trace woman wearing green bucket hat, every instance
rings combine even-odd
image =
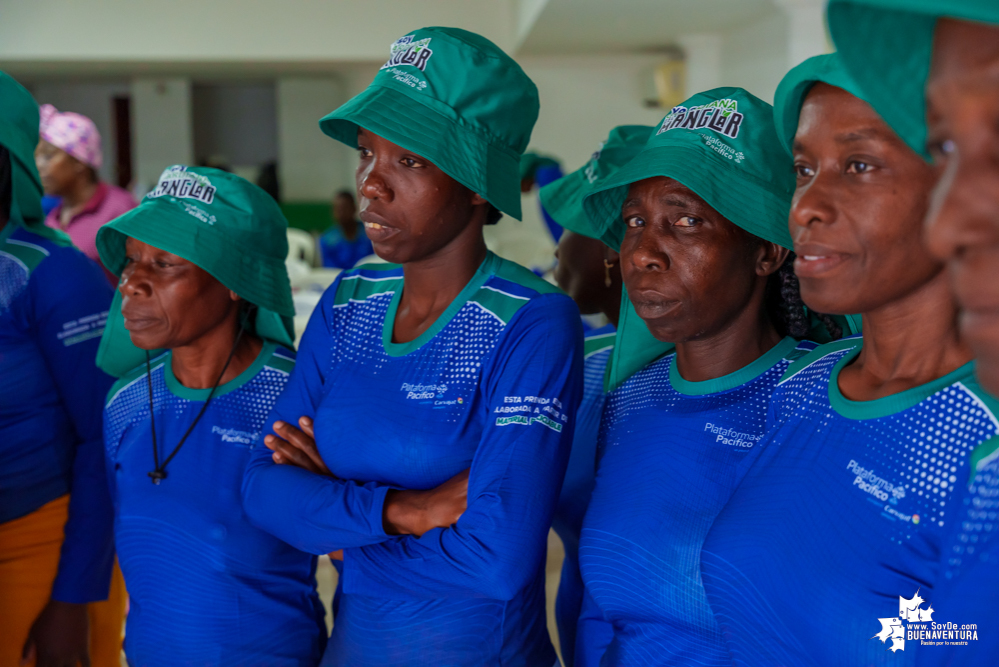
[[[581,324],[573,301],[529,271],[487,252],[481,228],[497,218],[496,211],[520,216],[519,163],[538,112],[537,88],[514,61],[483,37],[453,28],[422,28],[395,41],[389,59],[366,90],[320,121],[324,133],[359,150],[357,182],[362,220],[377,255],[396,264],[362,266],[341,274],[319,303],[304,334],[294,375],[268,421],[276,430],[251,460],[244,481],[244,506],[257,525],[316,555],[343,549],[338,612],[323,664],[392,666],[513,664],[549,667],[557,660],[546,629],[544,598],[545,541],[567,461],[582,383]]]
[[[625,355],[648,355],[649,349],[620,350],[629,328],[640,327],[659,341],[646,364],[607,396],[597,449],[599,459],[595,488],[583,523],[578,556],[587,593],[577,633],[576,665],[729,664],[728,653],[700,582],[698,559],[704,536],[749,463],[758,455],[771,393],[791,360],[815,346],[797,341],[810,329],[787,261],[789,241],[786,222],[793,185],[790,160],[775,137],[771,107],[740,88],[719,88],[694,95],[664,118],[637,156],[601,183],[583,201],[604,242],[619,248],[627,296],[612,364]],[[606,650],[594,641],[610,623],[614,636]]]
[[[109,393],[105,409],[105,444],[115,507],[115,541],[131,602],[126,629],[125,651],[131,665],[316,665],[326,640],[322,608],[315,589],[316,559],[252,525],[243,511],[240,492],[244,467],[268,414],[294,366],[290,321],[294,313],[285,265],[287,224],[271,196],[243,179],[216,169],[178,166],[168,168],[140,206],[102,227],[96,241],[103,265],[120,277],[118,293],[102,342],[98,364],[123,376]]]
[[[564,545],[564,557],[555,604],[555,613],[562,658],[566,667],[573,667],[577,625],[583,597],[583,586],[578,563],[579,532],[594,483],[596,444],[605,395],[604,378],[609,359],[613,350],[622,296],[622,281],[618,253],[601,241],[582,205],[584,196],[598,187],[600,182],[629,161],[641,150],[653,128],[639,125],[627,125],[614,128],[583,167],[539,189],[539,201],[563,230],[556,251],[557,264],[554,273],[555,281],[576,303],[583,315],[603,314],[609,322],[605,326],[587,331],[584,340],[584,386],[569,462],[552,525]],[[609,632],[605,632],[604,644],[610,640]],[[598,642],[597,637],[589,637],[590,642]]]
[[[836,55],[814,57],[791,71],[778,87],[775,117],[778,133],[793,159],[798,180],[789,221],[797,254],[795,266],[805,304],[828,313],[861,313],[864,334],[823,345],[793,364],[773,397],[768,445],[716,521],[704,545],[701,562],[704,585],[736,664],[907,665],[936,648],[905,639],[931,621],[948,621],[933,597],[940,553],[957,511],[969,453],[998,432],[997,405],[975,382],[970,352],[957,337],[957,309],[940,262],[927,251],[919,235],[935,179],[934,170],[875,112]]]
[[[995,74],[999,65],[999,4],[991,0],[896,0],[892,2],[832,2],[829,9],[830,28],[852,74],[871,97],[872,104],[904,138],[911,133],[914,149],[925,149],[941,173],[926,228],[930,251],[947,263],[951,284],[961,308],[961,334],[976,356],[976,374],[988,392],[999,395],[999,327],[995,314],[999,304],[996,276],[999,272],[999,173],[994,147],[999,139],[999,82]],[[983,520],[999,509],[999,439],[981,445],[972,455],[972,479],[965,489],[967,513],[954,524],[955,531],[943,551],[940,580],[932,603],[962,625],[991,617],[999,588],[999,523]],[[967,644],[925,653],[927,665],[996,663],[999,659],[999,633],[990,632]],[[890,26],[894,48],[872,48],[867,36],[882,32]]]

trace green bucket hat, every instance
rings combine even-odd
[[[863,101],[870,103],[859,87],[847,71],[839,55],[834,53],[809,58],[788,72],[780,83],[775,94],[774,121],[777,134],[786,151],[791,154],[795,134],[797,130],[801,108],[811,88],[819,82],[840,88]]]
[[[414,31],[392,43],[389,57],[367,89],[319,121],[323,133],[356,149],[359,126],[427,159],[450,176],[517,220],[521,218],[520,159],[527,147],[540,108],[537,88],[516,62],[489,40],[470,32],[454,28],[430,27]]]
[[[615,222],[600,235],[608,246],[619,248],[624,235],[624,224],[620,217],[620,209],[631,183],[658,176],[670,177],[688,187],[731,222],[754,235],[787,248],[792,248],[788,219],[795,181],[791,160],[774,132],[773,107],[741,88],[727,87],[698,93],[670,111],[636,157],[605,180],[584,199],[584,208],[595,226]]]
[[[34,159],[34,152],[39,140],[39,112],[37,103],[26,89],[6,73],[0,72],[0,144],[8,150],[11,158],[11,178],[12,196],[10,218],[15,224],[19,224],[40,235],[62,244],[70,245],[69,237],[61,231],[45,226],[41,200],[43,190]]]
[[[262,338],[292,347],[294,339],[294,307],[285,261],[288,252],[286,220],[273,198],[260,188],[233,174],[211,168],[174,165],[163,172],[156,187],[145,197],[140,205],[100,228],[96,242],[101,261],[109,271],[120,277],[126,264],[125,243],[131,237],[194,263],[244,299],[258,307],[253,331]],[[146,353],[132,344],[121,314],[121,295],[117,290],[97,356],[97,365],[110,374],[120,377],[144,362]]]
[[[830,33],[847,69],[865,93],[871,104],[905,142],[924,158],[930,159],[926,148],[926,109],[924,91],[931,65],[934,32],[937,19],[944,17],[999,25],[999,3],[995,0],[831,0],[826,10]]]
[[[610,218],[598,222],[591,219],[583,209],[583,198],[597,188],[602,181],[626,164],[638,154],[655,128],[641,125],[624,125],[613,128],[605,141],[600,144],[587,163],[575,171],[539,189],[539,197],[544,208],[559,225],[573,232],[603,241],[608,230],[620,222],[620,210]],[[610,246],[619,249],[620,243]]]
[[[584,199],[584,208],[594,227],[601,228],[600,238],[609,246],[619,249],[625,229],[620,212],[629,184],[651,177],[668,176],[688,187],[734,224],[759,237],[787,248],[793,248],[788,226],[791,199],[795,188],[792,160],[783,147],[774,128],[773,107],[740,88],[728,87],[698,93],[670,111],[635,157],[597,185]],[[637,314],[624,291],[616,343],[605,379],[605,388],[609,390],[618,386],[633,374],[672,350],[674,344],[657,340]]]

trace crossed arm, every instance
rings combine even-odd
[[[456,523],[467,507],[467,497],[469,470],[466,469],[434,489],[422,491],[390,489],[386,494],[382,515],[383,529],[387,535],[412,535],[419,537],[433,528],[445,528]],[[282,421],[275,422],[273,426],[276,435],[267,435],[264,439],[265,446],[273,451],[272,459],[276,464],[293,466],[319,475],[334,477],[323,461],[316,446],[312,418],[302,416],[297,427]],[[343,552],[341,548],[328,555],[335,560],[343,560]]]

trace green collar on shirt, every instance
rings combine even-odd
[[[750,382],[764,373],[789,354],[797,347],[798,341],[790,337],[786,337],[754,361],[740,369],[717,378],[697,382],[685,380],[680,374],[677,368],[675,356],[670,362],[669,379],[673,388],[680,393],[691,396],[701,396],[730,390]]]
[[[398,357],[403,356],[420,348],[430,340],[447,325],[468,301],[496,271],[501,261],[498,257],[491,252],[487,252],[486,257],[468,283],[459,294],[431,326],[416,338],[411,341],[403,343],[393,343],[392,338],[395,319],[403,291],[401,280],[399,287],[394,293],[386,314],[383,326],[383,343],[386,353],[391,356]]]
[[[213,399],[217,398],[238,389],[257,375],[271,357],[278,346],[273,342],[265,341],[260,352],[252,364],[248,367],[235,378],[224,384],[219,385],[214,394]],[[193,401],[206,401],[212,388],[198,389],[189,388],[181,384],[174,374],[172,367],[172,353],[165,356],[164,378],[167,388],[176,396],[183,399]]]
[[[853,401],[843,395],[838,384],[838,377],[841,370],[858,356],[862,348],[862,340],[857,340],[857,345],[837,362],[830,375],[828,389],[830,404],[837,413],[846,418],[856,420],[876,419],[898,413],[914,406],[944,388],[956,382],[970,378],[974,371],[974,360],[947,374],[930,382],[898,393],[867,401]]]

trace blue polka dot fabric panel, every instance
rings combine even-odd
[[[205,403],[176,393],[169,352],[154,361],[150,377],[143,368],[113,386],[105,411],[105,444],[114,490],[116,547],[130,597],[125,649],[131,664],[154,665],[201,664],[235,665],[244,664],[292,665],[317,664],[326,641],[324,612],[315,589],[315,557],[298,550],[251,524],[242,507],[240,487],[251,444],[259,438],[265,419],[288,380],[295,354],[267,343],[250,372],[221,387],[179,452],[166,467],[167,477],[156,485],[147,474],[154,466],[149,390],[151,378],[159,461],[163,461],[176,446]]]
[[[900,596],[909,599],[918,594],[932,605],[944,540],[956,518],[957,497],[967,478],[969,453],[999,431],[990,401],[975,383],[971,363],[932,383],[877,402],[853,402],[840,397],[837,370],[858,354],[863,340],[856,338],[819,347],[784,379],[774,397],[778,424],[767,436],[769,443],[713,526],[702,553],[702,575],[711,605],[736,664],[825,664],[912,665],[924,647],[906,641],[904,652],[875,637],[884,628],[879,621],[900,615]]]
[[[337,480],[271,464],[267,451],[254,456],[247,473],[243,498],[257,524],[315,554],[344,548],[341,603],[324,664],[407,665],[554,664],[556,658],[545,624],[543,567],[548,531],[569,453],[582,386],[582,333],[578,310],[569,298],[523,269],[490,254],[470,283],[428,331],[407,344],[393,342],[393,323],[403,287],[402,267],[383,265],[346,271],[322,298],[304,335],[295,374],[271,417],[293,422],[303,414],[314,417],[318,450]],[[389,488],[430,489],[469,468],[468,508],[456,525],[432,530],[420,537],[386,535],[382,523],[383,500]]]
[[[714,519],[761,448],[770,398],[793,355],[814,347],[808,342],[799,350],[795,341],[786,338],[755,371],[740,380],[696,383],[696,393],[687,393],[670,377],[677,374],[675,354],[668,355],[640,371],[607,397],[599,443],[599,463],[596,485],[584,523],[580,545],[580,562],[587,593],[600,612],[590,608],[577,645],[576,662],[588,665],[599,664],[606,640],[597,620],[600,616],[613,627],[613,638],[602,657],[604,665],[728,665],[731,661],[700,580],[700,554],[702,543]]]
[[[955,623],[958,628],[970,631],[948,637],[949,642],[929,650],[922,650],[917,664],[921,667],[941,667],[961,665],[992,665],[999,659],[999,636],[995,624],[995,604],[999,596],[999,438],[994,438],[979,447],[972,458],[973,466],[969,483],[961,489],[953,530],[945,544],[941,563],[942,573],[934,589],[932,604],[940,620]]]
[[[576,425],[570,457],[552,524],[564,547],[564,556],[555,605],[555,613],[562,658],[567,667],[573,667],[577,622],[579,618],[583,599],[583,586],[578,563],[579,538],[583,519],[595,483],[597,439],[604,402],[604,377],[608,361],[613,350],[616,334],[614,326],[609,324],[604,327],[588,332],[584,340],[584,385],[583,396],[576,418]]]

